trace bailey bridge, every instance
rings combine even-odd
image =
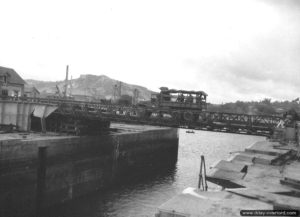
[[[239,132],[251,134],[260,134],[264,135],[272,133],[274,128],[279,122],[282,117],[267,115],[254,115],[230,113],[205,111],[197,111],[190,116],[184,114],[180,116],[175,112],[171,110],[139,106],[125,106],[108,103],[77,101],[67,99],[51,98],[5,97],[0,98],[0,125],[2,128],[9,127],[15,128],[20,131],[27,131],[32,130],[32,124],[37,123],[42,131],[71,132],[69,133],[82,134],[107,129],[111,121],[128,123],[152,125],[192,129],[213,130],[231,132]]]

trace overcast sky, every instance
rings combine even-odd
[[[82,74],[106,75],[115,79],[134,84],[138,84],[156,91],[162,86],[179,89],[202,90],[208,93],[208,102],[217,103],[240,100],[261,100],[266,97],[276,100],[291,100],[300,96],[300,0],[199,0],[191,1],[141,0],[133,1],[129,0],[111,1],[87,0],[83,1],[69,0],[46,1],[38,0],[17,1],[13,0],[0,1],[0,25],[1,29],[0,40],[0,65],[13,68],[25,79],[50,80],[64,80],[66,64],[70,64],[70,73],[75,79]]]

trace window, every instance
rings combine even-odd
[[[14,91],[14,96],[17,97],[19,96],[19,91],[15,90]]]
[[[4,89],[2,91],[2,95],[4,96],[8,96],[8,90]]]
[[[1,77],[0,75],[0,82],[5,83],[7,83],[7,76],[6,75],[2,75]]]

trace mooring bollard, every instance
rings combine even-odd
[[[42,146],[38,148],[38,159],[37,176],[37,180],[36,199],[36,217],[42,217],[43,214],[42,214],[44,199],[45,195],[46,181],[46,168],[47,150],[47,146]]]

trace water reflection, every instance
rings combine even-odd
[[[149,210],[155,210],[164,200],[159,198],[170,198],[176,191],[176,187],[172,184],[176,181],[177,163],[166,163],[159,165],[153,165],[141,168],[136,168],[136,171],[126,176],[121,177],[117,184],[109,188],[72,201],[65,204],[50,208],[46,212],[46,217],[53,217],[57,216],[64,217],[80,217],[85,216],[89,217],[112,216],[143,216],[142,213],[149,213]],[[146,214],[144,216],[150,216]]]

